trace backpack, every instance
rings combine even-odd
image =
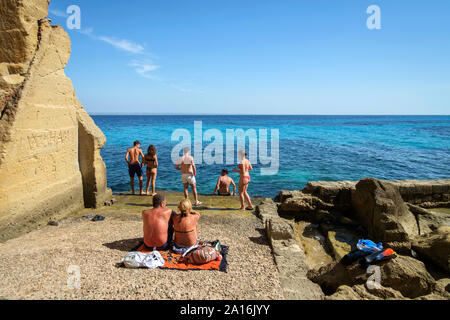
[[[191,251],[186,255],[185,260],[187,263],[192,264],[199,265],[207,263],[211,261],[217,260],[221,260],[222,258],[220,253],[216,248],[209,246],[201,246]]]

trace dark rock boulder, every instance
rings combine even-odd
[[[434,232],[424,236],[418,237],[413,241],[412,246],[413,250],[417,252],[420,258],[430,262],[441,268],[447,272],[450,272],[450,227],[440,227]]]
[[[292,197],[288,198],[283,202],[279,205],[279,214],[288,214],[302,220],[314,222],[318,222],[322,221],[325,217],[329,216],[329,210],[332,210],[334,208],[332,204],[327,203],[323,201],[319,198],[308,194],[299,193]]]
[[[385,287],[390,287],[400,292],[404,297],[414,298],[432,293],[436,286],[436,281],[428,272],[423,262],[413,258],[399,255],[397,258],[380,264],[381,272],[381,285]]]
[[[448,214],[437,212],[433,212],[432,210],[428,210],[415,205],[407,203],[408,207],[411,212],[415,215],[418,223],[420,236],[435,231],[440,227],[443,226],[450,226],[450,215]]]
[[[420,261],[410,257],[399,255],[397,258],[378,264],[381,281],[379,285],[384,288],[389,288],[399,292],[403,296],[407,298],[415,298],[433,293],[436,287],[436,282],[426,269],[424,264]],[[334,295],[340,286],[350,286],[367,285],[368,280],[372,273],[368,269],[360,267],[358,263],[346,267],[340,263],[333,263],[316,270],[309,271],[307,275],[310,280],[320,285],[323,291],[328,295]],[[373,291],[376,289],[367,289],[373,294],[377,296]],[[396,298],[395,294],[390,297]],[[388,289],[391,293],[394,291]]]
[[[419,234],[416,218],[408,209],[399,192],[398,188],[387,182],[371,178],[360,180],[356,185],[355,190],[352,191],[351,199],[355,217],[364,227],[366,227],[372,240],[377,241],[382,241],[386,247],[390,246],[399,252],[408,253],[410,246],[410,238]]]

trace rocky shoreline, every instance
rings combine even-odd
[[[266,228],[286,298],[319,299],[450,299],[450,211],[449,207],[450,180],[408,181],[383,181],[375,179],[364,179],[358,182],[345,181],[339,182],[311,182],[301,191],[281,191],[275,200],[267,199],[257,207],[257,211]],[[381,274],[381,287],[375,290],[368,288],[367,281],[370,275],[366,270],[356,266],[345,267],[339,260],[353,249],[360,238],[368,238],[376,242],[382,242],[385,248],[391,247],[399,254],[395,260],[379,263]],[[313,264],[312,261],[328,261],[328,264]]]

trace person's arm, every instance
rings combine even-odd
[[[175,165],[175,169],[177,170],[181,170],[181,159],[179,159]]]
[[[233,191],[232,195],[235,196],[236,194],[236,185],[233,179],[231,177],[231,183],[233,187]]]
[[[193,162],[192,166],[193,168],[193,173],[195,177],[197,173],[195,164]]]
[[[126,155],[125,154],[125,159],[127,163],[128,165],[129,163],[129,159],[128,161],[129,157],[130,150],[128,148]]]
[[[158,167],[158,159],[156,155],[154,157],[155,162],[154,162],[156,167]]]
[[[248,161],[249,169],[247,170],[252,171],[253,171],[253,168],[250,161]]]
[[[233,168],[233,171],[239,173],[240,175],[241,171],[235,168]]]
[[[214,191],[213,194],[216,194],[219,189],[220,181],[220,176],[217,181],[217,183]]]
[[[141,157],[141,168],[143,167],[145,159],[145,157],[142,150],[139,150],[139,153]]]

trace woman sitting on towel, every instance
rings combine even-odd
[[[172,219],[174,230],[175,239],[175,243],[173,247],[173,251],[179,254],[182,254],[192,247],[198,245],[199,241],[198,226],[198,222],[200,215],[198,212],[192,211],[192,203],[187,199],[183,199],[178,206],[180,213],[172,215]]]

